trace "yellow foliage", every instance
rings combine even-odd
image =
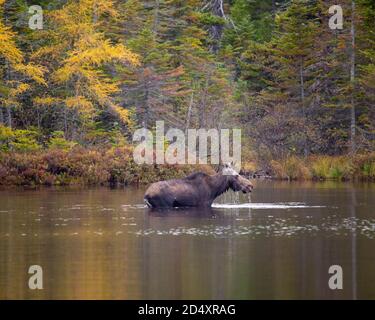
[[[99,19],[104,15],[114,17],[118,14],[114,8],[114,2],[106,0],[80,0],[74,1],[70,0],[60,9],[50,11],[45,14],[52,27],[46,32],[51,44],[35,52],[31,57],[41,62],[48,61],[56,61],[56,67],[52,70],[50,79],[65,89],[61,97],[68,108],[76,108],[85,113],[94,111],[95,107],[106,107],[115,113],[124,123],[128,123],[130,118],[127,110],[113,105],[112,96],[119,91],[118,83],[105,73],[105,67],[110,64],[118,63],[136,66],[140,64],[138,55],[134,53],[121,43],[114,44],[102,33],[98,31],[98,27],[103,19]],[[49,104],[53,101],[43,101],[36,99],[34,103]]]
[[[15,33],[10,30],[11,29],[5,26],[0,22],[0,44],[1,42],[0,51],[0,55],[2,56],[8,61],[12,64],[18,64],[22,62],[23,60],[23,56],[21,51],[17,48],[14,40],[15,34]]]
[[[21,83],[15,88],[13,88],[9,90],[9,96],[11,96],[13,97],[23,93],[29,89],[30,87],[30,85],[25,83]]]
[[[26,75],[32,79],[36,82],[40,84],[47,85],[44,79],[44,72],[45,74],[46,70],[44,67],[31,64],[17,64],[13,66],[15,70],[22,73]]]
[[[4,58],[10,65],[7,67],[12,67],[16,71],[20,73],[29,77],[35,81],[40,84],[46,84],[43,77],[45,71],[42,67],[29,64],[24,64],[24,58],[21,50],[17,48],[15,40],[16,34],[10,28],[6,26],[0,21],[0,56]],[[9,105],[19,105],[15,99],[16,96],[23,93],[31,87],[27,84],[19,81],[8,81],[4,82],[9,89],[7,96],[3,97],[1,100],[4,104]],[[0,8],[4,4],[4,1],[0,1]]]
[[[109,0],[83,0],[79,1],[79,11],[83,13],[88,11],[89,10],[94,10],[97,15],[108,14],[112,16],[116,16],[118,15],[116,10],[115,10],[113,1]]]
[[[58,58],[65,49],[66,43],[60,41],[60,42],[53,45],[41,47],[30,55],[30,58],[33,60],[38,59],[45,58],[45,56],[49,56],[49,57],[52,61],[57,60],[58,60]],[[46,32],[46,37],[51,35],[47,34]],[[37,31],[40,32],[42,31]]]
[[[25,65],[23,62],[24,58],[22,52],[17,47],[15,42],[15,38],[16,34],[10,28],[6,26],[0,21],[0,44],[1,42],[0,51],[0,56],[2,56],[12,65],[15,70],[24,74],[28,76],[37,82],[41,84],[45,84],[43,77],[45,71],[42,67],[29,64]],[[0,2],[0,7],[4,2],[4,1]]]
[[[33,99],[33,103],[37,105],[45,105],[50,106],[55,104],[61,101],[61,99],[52,97],[37,97]]]
[[[76,108],[80,111],[84,113],[89,113],[93,111],[93,104],[83,96],[78,96],[74,97],[69,97],[65,99],[65,103],[68,108]]]
[[[78,67],[77,66],[65,65],[56,71],[53,75],[53,79],[60,83],[62,83],[66,82],[75,74],[77,74],[82,73]]]
[[[126,109],[120,107],[116,105],[111,105],[111,108],[121,121],[126,124],[130,125],[131,121],[130,116],[130,111]]]
[[[133,65],[139,65],[139,59],[137,55],[128,50],[123,44],[111,45],[109,40],[99,40],[95,47],[84,49],[78,48],[70,53],[70,57],[64,61],[68,64],[73,64],[101,66],[102,64],[116,60],[123,62],[127,62]]]
[[[90,83],[89,90],[96,98],[98,101],[100,105],[104,105],[109,98],[109,95],[115,93],[119,90],[117,85],[115,84],[108,83],[104,82],[101,83],[98,81],[94,83]]]
[[[81,34],[86,34],[88,30],[92,29],[97,25],[93,23],[92,19],[94,15],[98,17],[105,14],[116,17],[117,13],[113,5],[113,1],[109,0],[71,0],[59,10],[55,10],[48,15],[53,19],[54,23],[58,24],[61,31],[75,37]]]
[[[241,170],[245,171],[246,172],[255,172],[257,168],[257,165],[255,161],[246,161],[241,164]]]

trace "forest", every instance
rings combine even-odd
[[[371,0],[341,0],[343,23],[341,28],[330,28],[330,20],[333,15],[328,9],[337,2],[325,0],[86,0],[50,1],[0,0],[0,185],[85,183],[89,184],[147,182],[160,178],[185,174],[193,168],[168,166],[148,167],[137,166],[132,160],[132,133],[138,128],[153,129],[157,120],[164,120],[167,127],[183,130],[190,128],[242,128],[242,146],[243,170],[252,174],[260,172],[282,179],[375,179],[375,2]],[[31,28],[29,7],[38,4],[43,10],[43,28]]]

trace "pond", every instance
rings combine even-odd
[[[0,191],[0,299],[301,299],[375,299],[375,185],[332,182],[293,182],[255,181],[255,189],[251,196],[228,193],[217,199],[212,209],[150,211],[143,204],[144,187],[108,188],[43,188],[35,190],[8,189]],[[40,265],[43,271],[43,290],[30,290],[28,286],[30,265]],[[331,265],[340,265],[343,271],[343,290],[331,290],[327,284],[331,276],[328,272]]]

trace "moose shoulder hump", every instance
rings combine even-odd
[[[188,180],[194,180],[196,179],[208,177],[209,175],[205,173],[201,172],[196,172],[191,174],[185,178],[183,179]]]

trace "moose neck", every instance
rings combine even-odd
[[[211,178],[210,184],[211,188],[211,194],[212,200],[213,200],[228,190],[230,186],[230,181],[228,177],[229,176],[218,174],[212,177]]]

